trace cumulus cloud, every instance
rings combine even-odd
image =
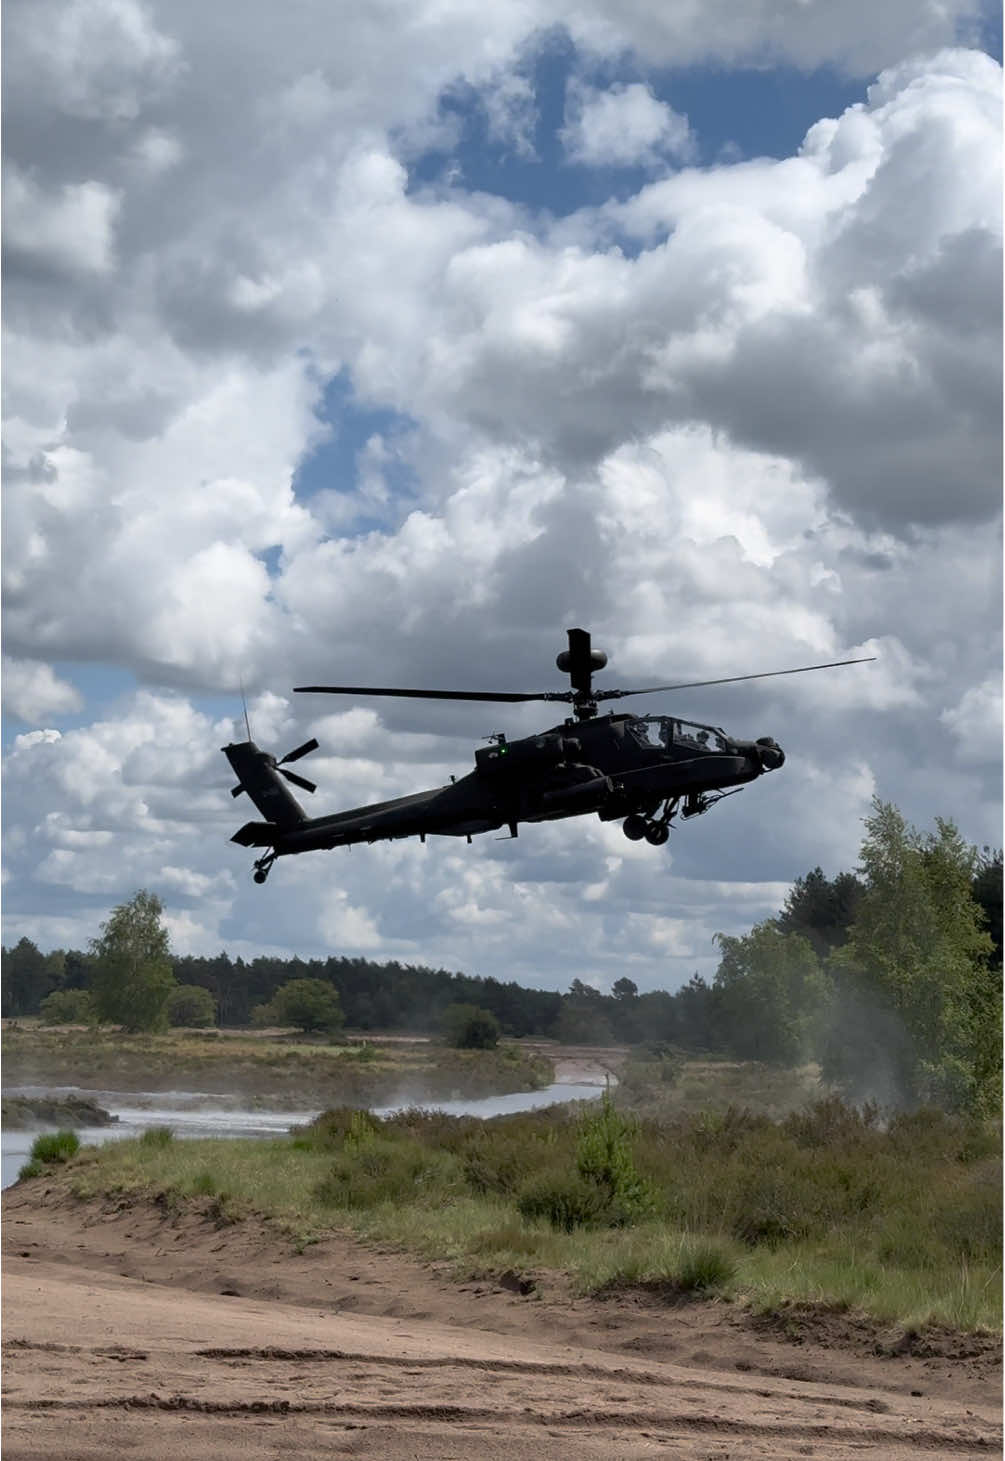
[[[689,5],[640,3],[613,9],[600,0],[577,1],[574,8],[562,3],[559,7],[577,40],[605,56],[629,46],[654,66],[676,66],[705,62],[745,63],[786,62],[808,71],[827,64],[855,75],[869,75],[911,53],[931,50],[956,40],[974,40],[984,10],[978,0],[951,0],[947,3],[918,3],[914,0],[894,0],[878,8],[862,0],[849,0],[841,5],[822,7],[795,0],[762,0],[739,7],[728,0],[709,0],[698,9]]]
[[[119,203],[118,196],[103,184],[93,181],[64,185],[48,194],[12,167],[6,172],[5,245],[10,259],[24,268],[69,273],[106,274],[113,266],[114,225]]]
[[[641,83],[619,84],[605,90],[579,83],[570,85],[566,100],[566,123],[560,135],[570,161],[584,166],[657,166],[667,157],[687,162],[695,152],[695,142],[687,118],[656,98],[650,86]]]
[[[968,688],[958,704],[941,711],[940,719],[949,729],[955,739],[958,758],[965,763],[999,765],[1001,760],[1002,738],[1002,691],[1000,679],[987,679],[979,685]]]
[[[50,665],[37,661],[6,658],[3,665],[3,707],[5,712],[25,722],[36,724],[53,714],[63,714],[80,709],[84,703],[82,697],[72,685],[56,676]]]
[[[54,109],[75,120],[111,124],[133,121],[145,106],[158,99],[178,77],[181,69],[178,43],[156,25],[146,6],[131,0],[13,0],[5,16],[6,37],[18,60],[7,74],[8,98],[18,111],[37,113]]]
[[[625,959],[650,983],[714,968],[713,937],[773,911],[788,880],[818,862],[849,867],[871,794],[900,798],[912,820],[966,806],[975,840],[995,839],[992,737],[1000,597],[994,521],[999,507],[1000,67],[962,48],[976,5],[784,6],[576,5],[322,8],[278,32],[261,0],[241,9],[107,0],[42,6],[8,6],[6,388],[6,707],[35,730],[14,740],[6,760],[8,920],[13,935],[84,944],[108,908],[142,884],[165,891],[179,945],[192,952],[359,949],[561,984],[575,971],[604,985]],[[585,623],[613,657],[606,684],[702,679],[875,652],[877,664],[679,697],[675,711],[783,742],[787,767],[683,830],[666,853],[629,844],[617,828],[585,821],[528,829],[516,843],[379,847],[280,865],[266,891],[250,886],[219,746],[244,731],[216,697],[246,683],[255,738],[279,753],[316,731],[319,810],[410,792],[468,770],[479,735],[539,729],[542,711],[396,702],[340,706],[287,696],[290,684],[321,680],[526,690],[560,688],[554,657],[571,623]],[[837,66],[864,78],[860,102],[812,126],[794,156],[697,167],[685,121],[660,94],[654,67],[700,60]],[[644,166],[658,173],[633,195],[561,216],[457,183],[422,185],[413,163],[435,142],[462,180],[455,101],[475,107],[509,166],[543,167],[533,150],[545,113],[532,62],[557,25],[574,53],[573,84],[564,142],[577,167]],[[382,413],[346,473],[307,490],[305,464],[335,438],[325,388],[337,377],[355,408]],[[73,662],[116,664],[151,685],[81,725]]]

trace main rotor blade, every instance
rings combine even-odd
[[[312,685],[294,688],[294,693],[323,693],[410,698],[510,703],[534,701],[572,701],[572,692],[517,693],[513,692],[470,692],[382,687]]]
[[[860,658],[771,672],[767,672],[694,682],[688,682],[629,690],[603,690],[595,692],[595,700],[603,700],[644,694],[661,693],[683,689],[697,688],[786,675],[873,661],[877,656],[869,656]]]

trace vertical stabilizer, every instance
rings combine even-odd
[[[309,819],[289,788],[285,778],[293,779],[293,773],[282,772],[274,756],[260,749],[252,740],[222,748],[238,779],[238,785],[233,790],[233,796],[246,792],[262,816],[278,829],[289,830]],[[313,784],[297,776],[297,783],[313,791]]]

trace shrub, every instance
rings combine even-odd
[[[406,1139],[395,1141],[373,1135],[354,1147],[347,1138],[344,1154],[333,1161],[328,1173],[316,1187],[315,1194],[321,1203],[355,1210],[372,1208],[384,1204],[409,1205],[429,1194],[438,1206],[448,1200],[460,1186],[456,1160],[447,1155],[424,1150],[416,1142]]]
[[[93,1004],[89,992],[81,989],[56,990],[44,999],[39,1006],[39,1014],[44,1023],[55,1025],[88,1023],[93,1017]]]
[[[605,1195],[597,1186],[571,1174],[568,1178],[542,1178],[528,1185],[517,1199],[517,1208],[521,1216],[529,1220],[544,1218],[555,1228],[565,1232],[572,1232],[576,1227],[599,1225],[606,1217],[608,1204]]]
[[[576,1125],[575,1172],[563,1168],[541,1171],[521,1188],[516,1208],[525,1218],[544,1218],[557,1228],[568,1232],[579,1226],[625,1227],[655,1212],[657,1204],[654,1186],[636,1170],[631,1148],[639,1126],[616,1110],[606,1091],[597,1108],[580,1118]],[[504,1191],[513,1184],[522,1157],[527,1162],[526,1148],[512,1153],[506,1166],[485,1152],[471,1154],[464,1170],[470,1184],[488,1190]]]
[[[877,1131],[879,1124],[879,1107],[869,1102],[860,1107],[847,1104],[837,1095],[832,1095],[810,1105],[799,1112],[793,1112],[780,1123],[780,1129],[803,1147],[829,1147],[860,1143],[866,1132]]]
[[[30,1155],[32,1161],[41,1164],[57,1164],[66,1162],[79,1151],[80,1143],[78,1135],[74,1131],[62,1130],[54,1133],[42,1134],[35,1138],[31,1148]]]
[[[385,1123],[371,1113],[347,1106],[326,1109],[311,1122],[297,1129],[293,1142],[295,1149],[341,1152],[350,1133],[354,1132],[357,1142],[364,1124],[374,1135],[382,1130]]]
[[[167,1000],[167,1016],[169,1024],[173,1027],[206,1028],[213,1026],[216,1021],[216,1004],[210,992],[202,986],[188,984],[178,986],[169,993]]]
[[[442,1017],[442,1031],[448,1044],[458,1049],[492,1049],[497,1045],[500,1032],[499,1022],[491,1012],[469,1004],[457,1003],[447,1007]]]
[[[513,1196],[528,1180],[539,1143],[530,1144],[518,1137],[508,1139],[502,1134],[492,1133],[475,1137],[463,1153],[462,1162],[465,1180],[470,1189],[479,1195],[495,1194],[502,1196]]]

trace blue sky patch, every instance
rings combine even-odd
[[[697,143],[696,165],[764,155],[784,158],[796,153],[808,129],[823,116],[836,115],[865,98],[865,81],[847,79],[826,68],[806,75],[788,66],[769,70],[686,68],[648,74],[628,64],[583,73],[569,38],[554,34],[527,64],[526,76],[533,89],[537,112],[533,136],[534,156],[525,155],[512,142],[493,138],[489,115],[480,92],[468,86],[454,87],[441,98],[441,113],[449,114],[460,128],[460,140],[454,152],[429,151],[414,162],[409,175],[412,190],[447,180],[466,190],[491,193],[527,207],[563,216],[582,208],[629,197],[654,175],[645,167],[579,167],[568,160],[560,135],[566,120],[566,93],[571,78],[581,79],[600,89],[641,81],[648,84],[658,100],[687,115]]]
[[[416,427],[411,417],[387,408],[364,405],[354,396],[352,382],[345,370],[327,382],[317,415],[330,429],[330,434],[311,451],[298,466],[292,487],[299,500],[317,499],[327,493],[350,498],[359,491],[363,453],[370,441],[379,436],[387,450],[380,455],[379,472],[387,488],[389,505],[415,497],[418,480],[400,446]],[[369,502],[361,499],[347,521],[339,527],[340,534],[360,536],[399,521],[398,508],[385,515],[377,498]],[[263,554],[271,575],[277,567]],[[315,510],[323,505],[315,500]]]
[[[447,183],[467,191],[487,192],[531,209],[564,216],[579,209],[628,198],[654,175],[645,167],[579,167],[568,160],[560,135],[566,120],[566,95],[571,78],[601,89],[637,82],[648,83],[656,98],[687,116],[698,147],[693,162],[700,167],[761,156],[781,158],[796,154],[809,128],[823,117],[838,116],[850,106],[865,99],[869,78],[849,78],[826,66],[805,74],[792,66],[733,68],[691,67],[645,72],[626,56],[617,63],[585,70],[567,33],[555,29],[528,58],[523,72],[533,92],[537,115],[533,131],[533,156],[494,136],[483,93],[470,85],[456,85],[441,96],[440,110],[460,131],[459,143],[452,151],[430,150],[411,163],[410,190]],[[1001,4],[989,5],[979,28],[982,49],[1001,61]]]

